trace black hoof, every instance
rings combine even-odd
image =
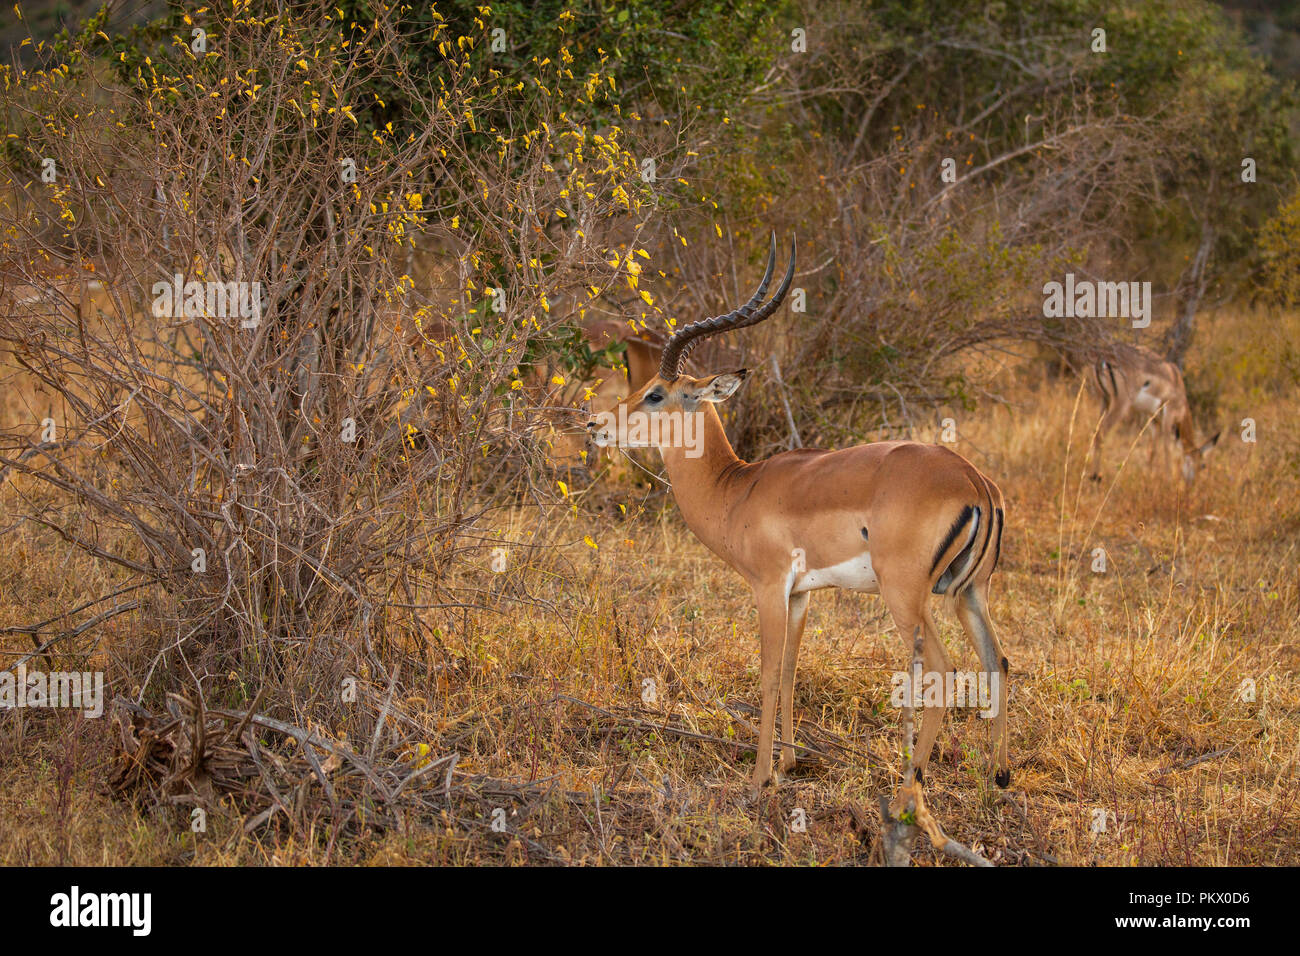
[[[995,773],[995,782],[999,788],[1004,789],[1008,787],[1011,781],[1011,773],[1008,768],[1007,770],[1000,770]]]

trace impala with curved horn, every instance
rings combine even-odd
[[[926,670],[950,680],[954,672],[929,608],[932,593],[949,596],[997,696],[994,723],[996,782],[1004,788],[1010,781],[1007,747],[1007,665],[987,611],[988,584],[999,558],[1004,511],[1000,489],[963,457],[944,447],[909,441],[887,441],[833,451],[798,449],[749,463],[736,456],[713,406],[737,392],[748,371],[744,369],[695,379],[681,372],[683,360],[705,337],[754,326],[775,314],[794,278],[794,243],[785,275],[772,298],[763,303],[777,259],[774,234],[766,271],[753,297],[736,311],[681,327],[665,347],[658,375],[587,427],[597,445],[652,446],[660,448],[676,502],[689,529],[712,551],[739,572],[751,586],[758,609],[761,646],[761,721],[752,795],[771,779],[778,690],[782,707],[780,771],[795,767],[793,693],[796,664],[811,591],[833,587],[881,595],[909,649],[919,627]],[[927,702],[916,749],[907,754],[907,772],[893,808],[896,814],[910,802],[937,846],[945,840],[920,800],[923,773],[947,708]],[[662,438],[683,429],[637,427],[642,419],[658,416],[695,417],[701,440],[694,449]]]

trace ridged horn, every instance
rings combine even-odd
[[[664,348],[661,360],[660,377],[669,381],[676,379],[681,373],[681,366],[693,348],[703,339],[722,332],[743,329],[759,323],[773,315],[787,294],[794,276],[796,256],[796,244],[793,238],[788,266],[781,284],[770,300],[759,307],[770,283],[776,263],[777,246],[776,235],[773,231],[767,268],[758,288],[748,302],[733,312],[692,323],[678,330]]]

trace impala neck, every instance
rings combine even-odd
[[[1196,428],[1190,410],[1185,411],[1181,419],[1177,422],[1178,430],[1178,438],[1185,453],[1189,455],[1194,454],[1198,447],[1196,439]]]
[[[725,556],[725,519],[731,507],[731,480],[744,463],[735,453],[728,439],[713,403],[702,403],[697,421],[700,430],[697,457],[689,457],[687,448],[679,447],[660,448],[674,496],[689,528],[711,550]]]

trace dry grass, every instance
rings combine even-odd
[[[593,491],[568,518],[570,545],[533,553],[518,570],[464,569],[462,584],[496,593],[488,610],[449,611],[427,620],[446,653],[430,656],[421,694],[402,703],[432,758],[458,754],[452,773],[431,773],[430,800],[455,780],[443,810],[339,830],[327,815],[310,827],[271,824],[245,836],[239,807],[227,802],[210,816],[208,833],[195,838],[179,813],[138,811],[104,793],[110,760],[108,722],[35,712],[0,714],[0,863],[542,863],[843,863],[868,861],[877,838],[875,798],[896,787],[899,768],[898,715],[888,704],[890,677],[908,654],[878,599],[826,591],[814,596],[797,689],[798,742],[813,749],[793,777],[752,805],[742,797],[754,756],[757,691],[756,615],[743,582],[694,540],[662,496],[620,488]],[[1220,420],[1234,425],[1192,489],[1147,468],[1145,439],[1115,477],[1133,435],[1110,441],[1105,482],[1079,481],[1096,407],[1071,384],[1009,386],[1013,407],[984,409],[962,424],[961,450],[1002,484],[1009,520],[992,608],[1012,667],[1012,788],[1003,794],[990,783],[987,727],[967,711],[949,715],[926,781],[931,807],[950,834],[1002,863],[1136,865],[1300,863],[1300,815],[1294,784],[1300,760],[1298,554],[1300,443],[1291,428],[1300,412],[1289,355],[1276,343],[1296,338],[1297,316],[1224,315],[1203,330],[1188,376],[1220,386]],[[19,529],[0,545],[0,626],[23,623],[63,610],[99,571],[77,555]],[[101,643],[108,660],[148,632],[150,616],[118,618]],[[941,629],[959,668],[976,666],[955,622],[940,613]],[[526,539],[533,517],[520,511],[500,523],[505,538]],[[1258,422],[1259,442],[1244,445],[1234,424],[1249,415]],[[1107,549],[1108,573],[1092,574],[1092,550]],[[1257,685],[1255,702],[1237,699],[1247,677]],[[654,680],[657,702],[642,703],[644,680]],[[796,808],[806,812],[806,833],[790,827]],[[504,810],[505,834],[491,829],[497,808]],[[11,394],[5,414],[19,415],[20,400]],[[1106,832],[1093,833],[1094,819],[1105,811]],[[918,843],[918,862],[940,862]]]

